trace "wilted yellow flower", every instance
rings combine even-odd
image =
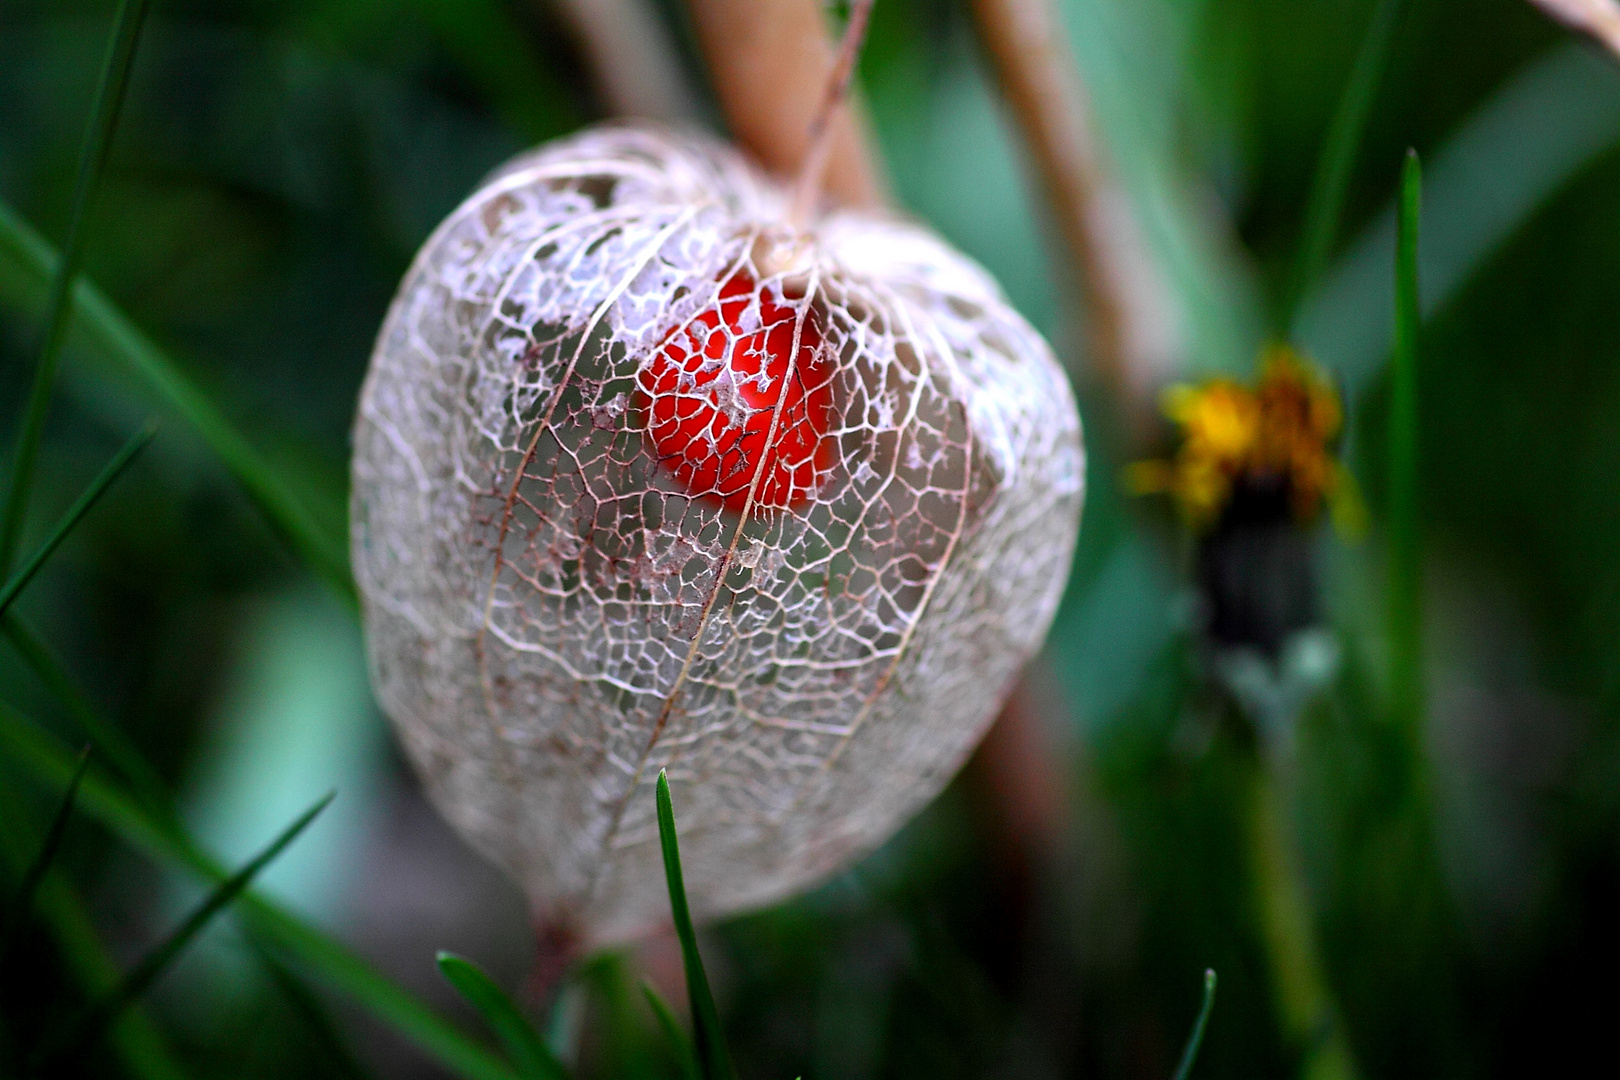
[[[1138,494],[1163,493],[1174,498],[1185,520],[1196,532],[1208,529],[1219,520],[1239,485],[1284,486],[1296,520],[1302,525],[1314,522],[1325,500],[1333,506],[1335,523],[1348,532],[1359,531],[1362,513],[1350,478],[1331,450],[1344,421],[1337,393],[1316,368],[1287,345],[1275,344],[1263,351],[1257,382],[1251,387],[1229,378],[1213,378],[1196,385],[1176,384],[1164,393],[1163,411],[1180,429],[1181,441],[1173,460],[1136,462],[1127,472],[1127,484]]]

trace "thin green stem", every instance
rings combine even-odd
[[[0,617],[4,616],[13,602],[77,524],[150,441],[156,432],[155,424],[149,424],[125,444],[62,517],[52,532],[15,574],[0,587]]]
[[[137,1000],[209,923],[241,894],[256,876],[288,847],[330,803],[337,793],[331,792],[319,800],[290,824],[257,855],[234,874],[222,881],[184,921],[127,973],[111,991],[85,1011],[77,1021],[62,1029],[57,1037],[41,1045],[34,1057],[35,1071],[43,1071],[47,1063],[59,1063],[77,1056],[93,1045],[127,1008]]]
[[[1409,151],[1402,175],[1397,232],[1394,350],[1391,372],[1392,392],[1389,419],[1389,629],[1392,700],[1396,717],[1412,726],[1420,720],[1424,708],[1422,683],[1421,539],[1419,516],[1418,339],[1420,316],[1418,261],[1422,180],[1417,152]]]
[[[259,510],[269,526],[293,552],[351,610],[357,610],[358,603],[342,535],[313,510],[321,502],[310,483],[300,483],[291,469],[275,467],[236,427],[175,359],[156,345],[91,281],[81,277],[73,292],[73,323],[99,353],[135,377],[151,397],[179,416],[208,445]],[[49,281],[61,263],[52,247],[11,208],[0,201],[0,264],[35,282]]]
[[[667,773],[661,770],[656,783],[656,803],[660,837],[675,930],[682,949],[688,993],[695,1034],[696,1056],[704,1071],[705,1080],[735,1080],[735,1073],[699,950],[686,896]]]
[[[15,612],[7,612],[0,620],[0,628],[11,641],[15,650],[49,693],[58,701],[104,759],[133,786],[152,810],[167,817],[172,816],[172,796],[165,782],[122,728],[104,716],[77,685],[61,661],[31,627]]]
[[[115,985],[119,976],[118,968],[101,940],[82,900],[59,875],[49,875],[39,884],[38,907],[43,924],[49,929],[68,971],[88,997],[96,997]],[[127,1011],[111,1030],[113,1049],[130,1076],[142,1080],[182,1080],[186,1075],[174,1058],[164,1038],[145,1012],[137,1006]],[[22,872],[25,855],[18,825],[26,816],[19,793],[0,782],[0,861],[14,878]],[[70,758],[62,763],[72,768]]]
[[[1356,1076],[1352,1057],[1322,967],[1307,894],[1283,817],[1283,805],[1270,770],[1261,762],[1255,769],[1248,824],[1249,859],[1254,879],[1255,897],[1280,1019],[1285,1032],[1303,1052],[1302,1076],[1310,1080],[1352,1080]]]
[[[702,1073],[693,1046],[682,1030],[671,1008],[651,983],[644,980],[641,984],[642,992],[677,1061],[683,1080],[702,1080]]]
[[[275,985],[307,1028],[332,1073],[345,1080],[371,1080],[372,1074],[356,1059],[323,1003],[300,977],[253,940],[254,952]]]
[[[0,624],[20,656],[90,738],[93,746],[137,791],[149,810],[179,833],[180,825],[173,812],[173,799],[165,782],[127,735],[92,704],[45,642],[15,613],[6,614]],[[341,1076],[359,1080],[369,1074],[355,1059],[322,1003],[300,977],[267,950],[252,933],[248,939],[257,958],[310,1031],[333,1071]],[[0,961],[6,956],[5,935],[0,933]],[[76,792],[83,772],[76,774],[69,791]],[[30,894],[25,883],[22,896]]]
[[[120,0],[112,35],[103,60],[90,119],[82,147],[62,255],[48,296],[46,324],[13,460],[6,502],[0,517],[0,576],[10,570],[26,514],[61,350],[69,323],[73,286],[81,264],[89,207],[106,162],[124,97],[135,51],[148,4],[147,0]]]
[[[1298,256],[1281,320],[1283,327],[1291,326],[1301,301],[1322,272],[1338,235],[1348,188],[1378,87],[1388,61],[1402,0],[1381,0],[1368,25],[1349,78],[1324,141],[1308,197]]]
[[[1205,970],[1202,1004],[1189,1038],[1172,1080],[1187,1080],[1196,1061],[1213,1007],[1218,977],[1213,969]]]
[[[79,788],[89,764],[90,747],[86,746],[80,755],[79,763],[66,791],[62,797],[40,850],[29,866],[7,911],[3,926],[0,930],[0,964],[8,956],[15,937],[27,920],[32,910],[36,892],[52,864],[60,848]]]
[[[250,931],[269,948],[319,976],[466,1080],[516,1080],[515,1074],[503,1061],[344,945],[312,927],[282,907],[249,890],[237,905]],[[163,820],[92,767],[83,781],[78,802],[81,811],[148,856],[177,865],[205,881],[220,882],[227,873],[171,822]],[[0,746],[6,749],[6,760],[55,788],[65,788],[75,767],[73,751],[0,699]]]
[[[569,1080],[568,1072],[506,993],[478,966],[465,958],[446,951],[439,951],[436,959],[442,975],[481,1016],[495,1033],[519,1075],[525,1080]]]

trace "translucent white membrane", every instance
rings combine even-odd
[[[548,145],[508,163],[443,223],[416,258],[383,326],[360,401],[353,463],[352,542],[376,690],[439,808],[465,835],[523,882],[543,923],[590,943],[629,939],[668,920],[651,788],[660,768],[670,771],[693,910],[706,917],[764,904],[811,884],[880,843],[950,778],[991,721],[1018,671],[1043,640],[1065,581],[1078,525],[1084,469],[1079,419],[1070,389],[1046,342],[1012,310],[988,274],[920,226],[892,218],[840,211],[796,231],[785,220],[785,192],[720,143],[696,135],[613,125]],[[772,462],[744,458],[740,495],[691,489],[654,450],[639,374],[679,335],[702,331],[704,310],[726,340],[681,392],[745,423],[747,402],[726,393],[743,349],[759,347],[763,311],[795,322],[795,341],[815,343],[815,360],[793,374],[830,382],[832,410],[811,488],[762,500]],[[726,281],[770,297],[728,320],[712,315]]]

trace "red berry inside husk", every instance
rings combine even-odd
[[[813,310],[802,316],[741,271],[722,284],[716,303],[670,333],[638,374],[637,407],[646,418],[648,438],[658,460],[691,495],[740,513],[748,506],[751,486],[754,508],[794,509],[809,501],[826,476],[832,459],[833,369],[822,349],[823,336]],[[797,356],[790,365],[797,335]]]

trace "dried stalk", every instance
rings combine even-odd
[[[1165,345],[1165,331],[1174,321],[1124,196],[1109,177],[1089,119],[1089,104],[1058,13],[1050,0],[973,0],[980,36],[1019,126],[1076,275],[1079,298],[1086,313],[1092,377],[1132,412],[1148,397],[1172,346]]]
[[[1075,799],[1072,780],[1066,767],[1072,756],[1050,729],[1043,717],[1067,708],[1055,687],[1047,685],[1051,675],[1036,665],[1024,672],[988,734],[975,752],[974,764],[998,811],[999,849],[1014,860],[1037,864],[1047,862],[1061,845],[1064,831],[1073,818]]]
[[[825,98],[835,59],[820,0],[689,0],[695,29],[707,62],[715,93],[734,138],[768,169],[783,176],[796,176],[804,169],[813,145],[812,126]],[[853,100],[832,118],[823,188],[841,203],[863,206],[881,205],[887,193],[859,103]]]
[[[613,114],[667,121],[691,121],[697,114],[696,98],[680,65],[672,38],[644,0],[557,0],[557,7],[575,31],[589,63],[596,88]]]
[[[822,101],[808,129],[810,145],[794,187],[791,215],[795,221],[805,221],[819,199],[834,135],[831,125],[848,100],[854,72],[865,37],[874,0],[855,0],[844,36],[839,45],[835,65],[828,78]]]
[[[1614,54],[1620,58],[1620,3],[1615,0],[1531,0],[1558,21],[1595,38]]]

